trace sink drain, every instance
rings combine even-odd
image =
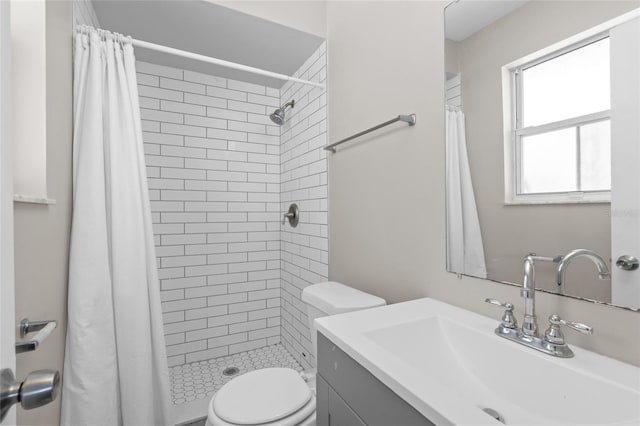
[[[234,376],[238,374],[239,372],[239,368],[232,366],[233,367],[228,367],[223,370],[222,374],[225,376]]]
[[[483,408],[482,411],[483,411],[495,419],[504,424],[506,424],[504,419],[498,412],[493,409],[489,408]]]

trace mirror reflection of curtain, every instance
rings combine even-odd
[[[447,106],[446,113],[446,186],[447,220],[447,271],[470,275],[482,278],[487,278],[484,251],[467,155],[465,131],[465,119],[464,114],[459,108]]]

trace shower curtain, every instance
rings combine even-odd
[[[62,397],[61,425],[171,425],[168,412],[170,408],[169,383],[154,246],[143,149],[133,48],[129,40],[119,35],[84,27],[75,35],[74,77],[73,210],[69,272],[68,321]]]
[[[451,107],[447,107],[446,112],[446,194],[447,216],[447,270],[454,272],[483,278],[487,277],[483,245],[467,155],[465,129],[465,120],[464,113]]]

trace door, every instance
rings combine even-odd
[[[0,1],[0,369],[10,369],[15,374],[15,313],[13,255],[13,180],[12,159],[13,161],[11,122],[11,86],[10,81],[11,60],[9,14],[9,1]],[[16,411],[13,407],[1,424],[7,425],[16,424]]]
[[[612,265],[622,256],[632,256],[640,259],[640,167],[640,119],[640,80],[640,18],[636,18],[610,30],[611,56],[611,109],[612,195],[611,208],[612,238]],[[612,302],[617,305],[640,308],[640,269],[626,270],[612,266]]]

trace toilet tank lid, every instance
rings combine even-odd
[[[347,286],[337,282],[330,281],[312,285],[305,288],[302,293],[302,301],[316,308],[329,315],[333,315],[353,311],[371,308],[386,305],[386,301],[381,298]]]

